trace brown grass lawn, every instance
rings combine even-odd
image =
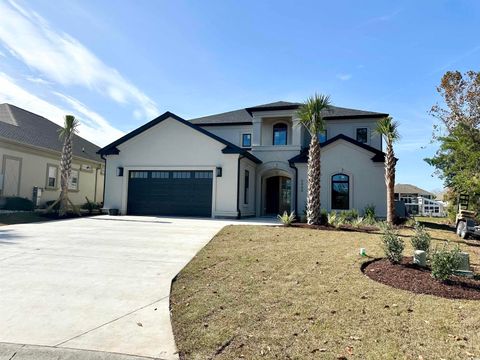
[[[184,269],[173,284],[171,298],[172,320],[176,342],[182,357],[190,359],[319,359],[469,359],[480,358],[480,301],[451,300],[427,295],[419,295],[377,283],[363,275],[360,269],[361,264],[369,259],[358,256],[359,247],[365,247],[370,257],[383,257],[379,235],[353,232],[327,231],[293,228],[248,226],[230,226],[223,229]],[[480,262],[478,241],[461,242],[452,232],[444,230],[431,230],[434,246],[444,239],[454,240],[471,253],[471,262],[478,267]],[[412,230],[401,230],[407,246],[405,255],[412,253],[408,237]]]

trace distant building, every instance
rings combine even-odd
[[[403,201],[407,211],[410,215],[431,216],[440,217],[445,215],[445,203],[441,201],[436,200],[436,195],[428,191],[422,189],[410,184],[395,184],[395,200]]]

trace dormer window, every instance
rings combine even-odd
[[[242,135],[242,147],[249,148],[251,147],[251,134],[249,133],[245,133],[243,134]]]
[[[366,128],[357,128],[356,131],[356,140],[361,143],[368,143],[368,129]]]
[[[273,145],[287,145],[287,137],[288,127],[286,124],[282,123],[278,123],[273,126]]]

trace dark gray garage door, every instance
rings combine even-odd
[[[129,171],[129,178],[128,197],[127,210],[128,214],[137,215],[158,215],[210,217],[212,205],[212,191],[213,171]]]

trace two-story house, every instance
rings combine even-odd
[[[121,214],[234,217],[276,215],[285,211],[294,211],[301,216],[306,206],[308,146],[311,136],[299,123],[296,113],[301,104],[282,101],[199,118],[188,121],[168,112],[135,130],[98,151],[106,160],[105,207],[119,209]],[[388,114],[335,107],[325,114],[326,130],[319,137],[322,149],[321,161],[322,207],[329,211],[355,209],[361,211],[368,205],[374,205],[378,216],[386,216],[386,190],[384,180],[384,156],[381,137],[374,132],[376,122]]]

